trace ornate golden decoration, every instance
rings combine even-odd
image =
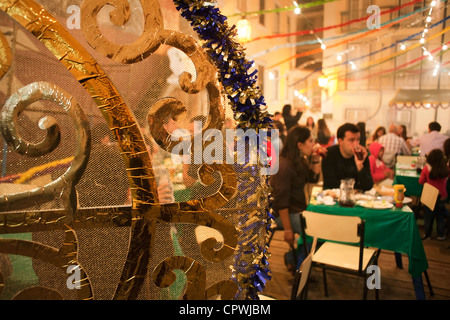
[[[10,68],[12,59],[11,54],[11,49],[8,42],[3,34],[0,34],[0,79],[3,78],[3,77]]]
[[[221,295],[222,299],[227,300],[234,298],[237,288],[237,284],[230,280],[217,283],[206,290],[206,272],[203,266],[194,260],[188,257],[177,256],[164,259],[154,271],[152,277],[156,285],[162,288],[167,288],[176,281],[176,274],[172,271],[176,269],[181,270],[187,275],[187,288],[182,300],[202,300],[210,298],[216,295]]]
[[[199,173],[203,181],[210,181],[212,172],[220,172],[222,179],[222,185],[217,193],[203,199],[164,205],[159,203],[152,163],[142,134],[131,112],[111,80],[83,46],[45,9],[31,0],[1,0],[0,9],[30,32],[64,65],[86,90],[95,102],[115,136],[128,174],[133,202],[128,215],[118,214],[111,209],[107,210],[107,220],[114,224],[131,224],[131,240],[127,259],[114,299],[135,299],[140,291],[154,247],[156,224],[160,222],[169,223],[190,223],[207,226],[219,230],[225,239],[220,249],[216,248],[217,240],[213,238],[206,239],[200,246],[203,257],[212,262],[222,261],[234,253],[237,243],[237,230],[230,221],[212,212],[227,203],[236,193],[237,177],[231,166],[215,164],[202,166]],[[82,3],[82,29],[90,46],[117,62],[128,63],[140,61],[152,53],[162,44],[173,46],[183,51],[193,62],[196,68],[196,80],[192,82],[192,74],[182,73],[179,79],[180,88],[191,95],[207,89],[210,105],[210,112],[205,130],[212,128],[221,129],[224,119],[224,108],[214,66],[209,61],[203,50],[194,39],[176,31],[162,29],[162,21],[158,0],[140,1],[144,11],[145,25],[143,34],[136,43],[128,45],[114,45],[101,35],[96,22],[96,16],[102,6],[112,4],[117,9],[110,15],[113,22],[120,25],[126,22],[129,16],[128,2],[124,0],[104,1],[89,0]],[[59,128],[51,120],[46,128],[48,137],[41,143],[34,145],[23,140],[15,130],[14,118],[30,103],[38,99],[50,99],[62,105],[67,113],[73,113],[76,119],[77,139],[77,153],[71,167],[66,173],[72,176],[67,180],[65,176],[51,184],[52,191],[46,187],[21,194],[6,195],[0,198],[1,211],[21,209],[52,200],[58,192],[62,189],[66,207],[66,214],[47,213],[47,217],[57,218],[43,228],[61,229],[64,215],[64,222],[73,226],[87,220],[82,216],[84,211],[77,208],[75,186],[85,167],[89,150],[88,127],[83,115],[66,93],[48,84],[39,83],[20,89],[30,93],[29,99],[23,100],[20,96],[12,96],[1,121],[2,131],[6,141],[19,152],[35,156],[51,151],[58,145]],[[31,242],[0,240],[0,252],[15,253],[51,261],[60,268],[68,262],[52,249]],[[223,297],[232,298],[237,288],[229,281],[219,283],[205,291],[202,275],[196,280],[189,281],[186,298],[206,297],[220,293]],[[35,218],[46,213],[6,213],[3,225],[4,229],[15,228],[29,232],[39,228],[41,221]],[[191,272],[186,266],[193,263],[186,257],[173,257],[163,263],[170,264],[155,270],[156,282],[163,286],[170,282],[172,268],[182,268],[191,278]],[[173,144],[168,133],[158,124],[151,128],[153,136],[164,143],[160,145],[169,152],[173,149]],[[0,70],[4,75],[10,63],[9,50],[4,38],[0,38]],[[164,100],[156,105],[150,116],[156,115],[160,107],[167,107],[170,101]],[[80,295],[84,298],[92,298],[84,289]],[[77,249],[72,244],[77,241],[72,239],[71,250]],[[11,221],[18,221],[18,225],[10,225]],[[174,104],[182,109],[179,101]],[[198,271],[202,268],[194,262]]]
[[[63,246],[59,249],[54,248],[34,242],[30,241],[11,239],[0,239],[0,253],[13,254],[25,256],[44,261],[51,264],[66,273],[67,268],[71,265],[78,265],[80,270],[80,280],[79,284],[80,288],[77,292],[78,299],[89,300],[93,298],[91,286],[88,278],[82,267],[77,261],[77,239],[74,231],[67,226],[65,233],[65,238]]]
[[[51,100],[61,106],[74,121],[76,132],[77,153],[67,171],[59,178],[44,187],[16,194],[0,196],[0,212],[21,209],[48,202],[62,195],[69,204],[76,198],[74,187],[79,180],[87,165],[91,145],[89,123],[83,111],[75,99],[62,89],[49,83],[43,82],[35,82],[24,87],[9,97],[2,110],[0,122],[2,135],[10,147],[20,154],[32,157],[42,156],[54,150],[60,142],[60,128],[53,117],[44,117],[40,122],[40,128],[46,130],[46,136],[44,140],[36,144],[30,143],[21,137],[17,129],[17,116],[29,105],[39,100]],[[73,208],[69,205],[65,208],[68,210],[67,223],[73,219]]]

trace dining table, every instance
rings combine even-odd
[[[411,276],[417,300],[425,300],[425,293],[422,278],[422,274],[429,268],[428,263],[424,248],[414,214],[410,207],[405,205],[401,208],[394,207],[383,209],[377,209],[356,205],[352,207],[342,207],[337,203],[330,205],[311,201],[307,207],[307,211],[329,214],[351,216],[357,216],[365,221],[365,245],[383,250],[392,251],[397,254],[406,254],[409,260],[408,269]],[[399,265],[397,260],[397,267]]]
[[[414,196],[420,197],[422,192],[423,186],[419,182],[420,173],[417,170],[412,164],[398,163],[395,166],[395,174],[393,184],[401,184],[405,186],[405,195],[409,197]]]

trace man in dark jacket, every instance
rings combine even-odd
[[[373,186],[373,180],[371,174],[367,150],[359,144],[360,136],[359,128],[355,125],[350,123],[346,123],[338,128],[337,132],[338,144],[333,146],[329,147],[326,157],[322,160],[323,184],[323,189],[327,189],[340,188],[340,179],[355,178],[355,188],[364,191],[370,190]],[[358,152],[360,157],[358,159]]]

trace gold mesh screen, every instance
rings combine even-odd
[[[154,207],[151,192],[141,197],[141,188],[132,170],[135,158],[125,159],[128,138],[137,136],[134,131],[130,134],[121,113],[113,107],[100,105],[98,99],[117,99],[113,96],[98,98],[94,92],[98,83],[103,84],[103,78],[96,79],[97,83],[89,87],[90,77],[75,76],[80,65],[91,67],[91,61],[70,61],[63,52],[45,46],[42,39],[30,32],[16,17],[20,12],[4,13],[9,1],[1,1],[0,28],[10,48],[11,65],[0,81],[0,111],[4,112],[8,102],[28,101],[32,83],[43,82],[51,84],[52,99],[36,99],[17,114],[13,124],[23,140],[29,142],[29,149],[46,137],[45,129],[57,122],[60,129],[60,141],[55,149],[40,155],[29,156],[34,152],[28,150],[22,155],[0,135],[1,159],[0,197],[7,198],[0,213],[0,263],[0,299],[26,298],[101,299],[125,298],[151,299],[215,298],[228,292],[228,298],[244,299],[248,296],[243,284],[252,282],[246,279],[253,271],[251,246],[264,247],[266,234],[264,183],[259,177],[258,167],[241,165],[226,165],[227,171],[213,170],[211,177],[202,171],[197,175],[200,165],[190,167],[190,179],[198,180],[189,187],[183,178],[184,164],[173,164],[170,150],[151,129],[165,121],[154,105],[168,98],[177,100],[185,109],[175,116],[176,127],[189,130],[193,120],[203,115],[207,120],[205,124],[222,130],[225,118],[234,116],[229,104],[218,84],[203,84],[198,93],[183,89],[180,78],[184,71],[192,74],[192,83],[204,76],[187,54],[167,40],[152,53],[129,63],[118,62],[88,42],[81,26],[77,26],[77,9],[83,8],[83,1],[71,0],[61,1],[43,0],[34,2],[45,7],[103,70],[132,116],[143,139],[148,152],[156,186],[169,185],[168,197],[160,196]],[[125,26],[115,26],[110,17],[113,7],[105,5],[96,16],[101,37],[125,47],[147,33],[142,12],[148,9],[142,6],[140,1],[129,1],[130,18]],[[197,38],[194,32],[169,0],[147,1],[161,8],[164,29]],[[77,161],[75,155],[90,150],[90,157],[75,186],[79,202],[73,206],[73,197],[65,187],[51,186]],[[91,146],[82,146],[83,136],[77,136],[81,130],[66,106],[76,101],[82,110],[91,133]],[[83,284],[88,283],[89,291],[67,289],[68,264],[82,265]],[[36,197],[24,197],[20,206],[7,207],[14,195],[49,187],[54,196],[47,199],[46,191]],[[235,195],[221,195],[222,179],[235,176]],[[60,255],[69,242],[76,250],[76,255],[66,261]],[[235,237],[235,242],[228,254],[217,254]],[[193,289],[189,287],[193,268],[197,268]],[[202,201],[218,195],[226,199]],[[132,287],[131,294],[123,294],[128,285]],[[210,244],[207,238],[217,239],[217,243]],[[186,41],[181,35],[174,43]],[[25,7],[33,1],[20,1]],[[255,223],[247,224],[249,217],[255,219]],[[125,266],[129,259],[135,268]],[[216,252],[205,256],[205,250]],[[170,280],[171,269],[176,280]],[[11,101],[10,97],[19,92],[18,96]],[[178,218],[179,209],[183,212],[182,218]],[[85,1],[94,4],[102,1]],[[106,135],[110,142],[103,142]]]

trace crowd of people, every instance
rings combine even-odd
[[[301,234],[299,215],[308,206],[304,187],[309,183],[316,183],[323,178],[323,189],[340,188],[341,179],[354,178],[355,188],[364,192],[370,190],[376,185],[384,183],[392,185],[394,177],[396,159],[398,155],[412,155],[414,147],[418,148],[421,156],[425,157],[426,165],[420,175],[419,184],[427,182],[439,189],[439,197],[434,211],[425,208],[424,214],[425,228],[423,239],[429,238],[432,232],[433,220],[437,219],[437,240],[445,240],[444,220],[448,213],[446,209],[448,184],[450,169],[450,137],[440,133],[441,127],[438,122],[431,122],[428,127],[428,133],[416,138],[407,137],[407,126],[391,124],[387,129],[381,125],[370,135],[366,135],[364,123],[344,123],[337,129],[335,138],[331,133],[324,119],[319,119],[316,125],[310,116],[303,126],[299,124],[302,114],[300,109],[294,116],[291,106],[285,107],[282,113],[276,113],[274,117],[275,127],[279,129],[283,144],[279,159],[279,171],[269,179],[274,200],[273,205],[275,220],[278,227],[284,230],[284,240],[293,247],[294,234]]]

